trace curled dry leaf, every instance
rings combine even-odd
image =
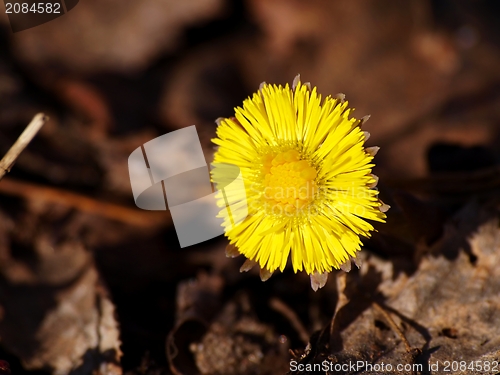
[[[118,324],[115,319],[115,308],[101,282],[91,255],[79,242],[69,239],[59,242],[47,235],[37,232],[31,233],[28,225],[23,228],[25,239],[12,225],[8,225],[9,220],[2,214],[0,229],[0,306],[3,313],[0,319],[0,335],[3,347],[18,356],[28,370],[45,369],[57,374],[87,374],[118,375],[122,373],[119,363],[121,355]]]
[[[259,321],[254,314],[251,306],[245,295],[240,295],[226,305],[210,326],[208,330],[200,340],[191,344],[190,349],[194,355],[196,366],[200,374],[220,375],[225,374],[240,374],[244,375],[257,374],[270,374],[285,373],[288,369],[288,365],[286,351],[287,347],[279,342],[279,336],[272,327]]]
[[[402,374],[407,372],[395,370],[398,364],[414,366],[418,373],[441,373],[444,361],[464,361],[468,363],[478,361],[497,361],[500,344],[500,299],[500,271],[497,266],[500,261],[500,231],[498,210],[480,208],[478,204],[469,204],[457,214],[446,224],[444,234],[425,257],[421,259],[418,269],[411,276],[396,273],[390,263],[373,256],[369,257],[359,273],[349,273],[347,282],[349,302],[343,306],[335,323],[340,332],[329,345],[313,335],[310,348],[300,360],[304,363],[320,363],[325,359],[334,364],[363,361],[394,366],[390,374]],[[396,332],[387,321],[387,315],[372,307],[375,300],[399,327],[400,332]],[[375,374],[381,372],[361,367],[358,374]],[[470,374],[470,369],[458,369],[455,374]],[[446,255],[451,252],[458,252],[453,258]],[[325,336],[326,328],[318,337]],[[439,372],[435,367],[439,361]]]
[[[274,332],[273,328],[259,321],[253,312],[253,309],[246,295],[239,295],[221,308],[220,301],[223,283],[220,276],[201,274],[197,279],[181,283],[178,288],[177,301],[177,323],[167,339],[167,354],[171,371],[176,375],[199,374],[265,374],[284,373],[287,369],[287,352],[288,346],[279,343],[279,335]]]
[[[207,330],[211,321],[220,307],[220,300],[223,284],[223,280],[218,276],[209,275],[201,273],[196,280],[191,280],[180,283],[177,290],[176,305],[176,323],[174,327],[167,338],[166,348],[166,352],[171,371],[176,375],[196,373],[196,366],[190,359],[189,347],[191,343],[199,340]]]

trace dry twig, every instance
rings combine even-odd
[[[164,212],[147,212],[140,210],[130,208],[116,204],[95,199],[82,195],[55,188],[38,185],[20,181],[10,178],[6,178],[0,184],[0,194],[3,194],[41,201],[59,204],[85,212],[132,225],[146,227],[164,224],[165,225],[169,224],[171,219],[169,215]]]
[[[334,333],[337,328],[336,322],[338,325],[338,319],[336,319],[338,315],[339,310],[347,304],[349,300],[345,294],[346,283],[347,273],[343,272],[339,274],[338,273],[336,278],[337,284],[338,295],[338,299],[336,307],[330,323],[330,338],[334,337]]]
[[[403,342],[405,346],[405,348],[408,353],[412,353],[413,349],[404,334],[392,318],[382,306],[376,302],[373,302],[373,306],[377,311],[383,315],[387,322],[390,326],[397,334],[401,339]]]
[[[21,153],[36,135],[40,129],[49,118],[42,113],[38,113],[31,121],[26,128],[6,154],[0,161],[0,180],[9,172],[13,165],[15,161]]]
[[[297,315],[291,308],[278,298],[273,298],[270,302],[270,307],[274,310],[283,315],[290,323],[299,335],[300,338],[306,345],[309,341],[309,335],[307,331]]]

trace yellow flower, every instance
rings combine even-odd
[[[243,254],[247,259],[241,270],[246,271],[257,264],[261,267],[261,279],[267,280],[276,269],[283,271],[290,256],[294,272],[303,271],[310,275],[313,289],[324,286],[329,272],[341,268],[348,271],[362,244],[359,236],[369,237],[374,228],[366,219],[384,222],[387,206],[378,199],[375,187],[379,178],[371,174],[373,158],[379,147],[364,148],[364,144],[370,134],[361,130],[361,125],[368,117],[359,120],[349,117],[351,111],[342,94],[323,99],[309,83],[302,84],[298,75],[291,88],[262,83],[258,92],[243,102],[243,107],[235,108],[235,117],[218,120],[217,137],[212,140],[218,147],[214,157],[212,178],[217,183],[224,178],[217,177],[217,166],[230,164],[239,167],[244,184],[242,189],[233,189],[218,195],[219,207],[233,206],[232,215],[224,208],[218,216],[224,219],[225,234],[231,242],[226,251],[229,257]]]

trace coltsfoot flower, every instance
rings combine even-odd
[[[378,200],[377,177],[372,174],[373,159],[379,148],[364,145],[370,134],[360,128],[369,117],[360,119],[350,118],[351,111],[343,94],[323,99],[309,83],[301,83],[298,75],[290,88],[262,83],[258,92],[243,102],[243,107],[235,108],[235,117],[218,119],[217,138],[212,140],[218,147],[214,157],[214,166],[228,164],[239,167],[244,184],[242,190],[234,189],[218,195],[219,206],[232,205],[233,213],[229,216],[225,208],[221,210],[220,217],[224,218],[225,234],[230,242],[226,252],[228,256],[244,255],[247,259],[240,270],[247,271],[255,265],[260,265],[262,280],[267,280],[277,269],[283,271],[290,257],[294,272],[304,271],[311,276],[311,284],[314,290],[324,286],[329,272],[341,268],[348,272],[362,244],[360,236],[369,237],[374,228],[368,220],[384,222],[388,206]],[[211,176],[217,184],[216,173]]]

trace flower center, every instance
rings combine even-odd
[[[262,170],[264,178],[264,197],[272,206],[273,213],[277,211],[291,214],[303,208],[312,201],[318,189],[315,180],[318,171],[311,165],[309,161],[300,159],[300,153],[294,149],[276,154],[268,154],[264,156]]]

